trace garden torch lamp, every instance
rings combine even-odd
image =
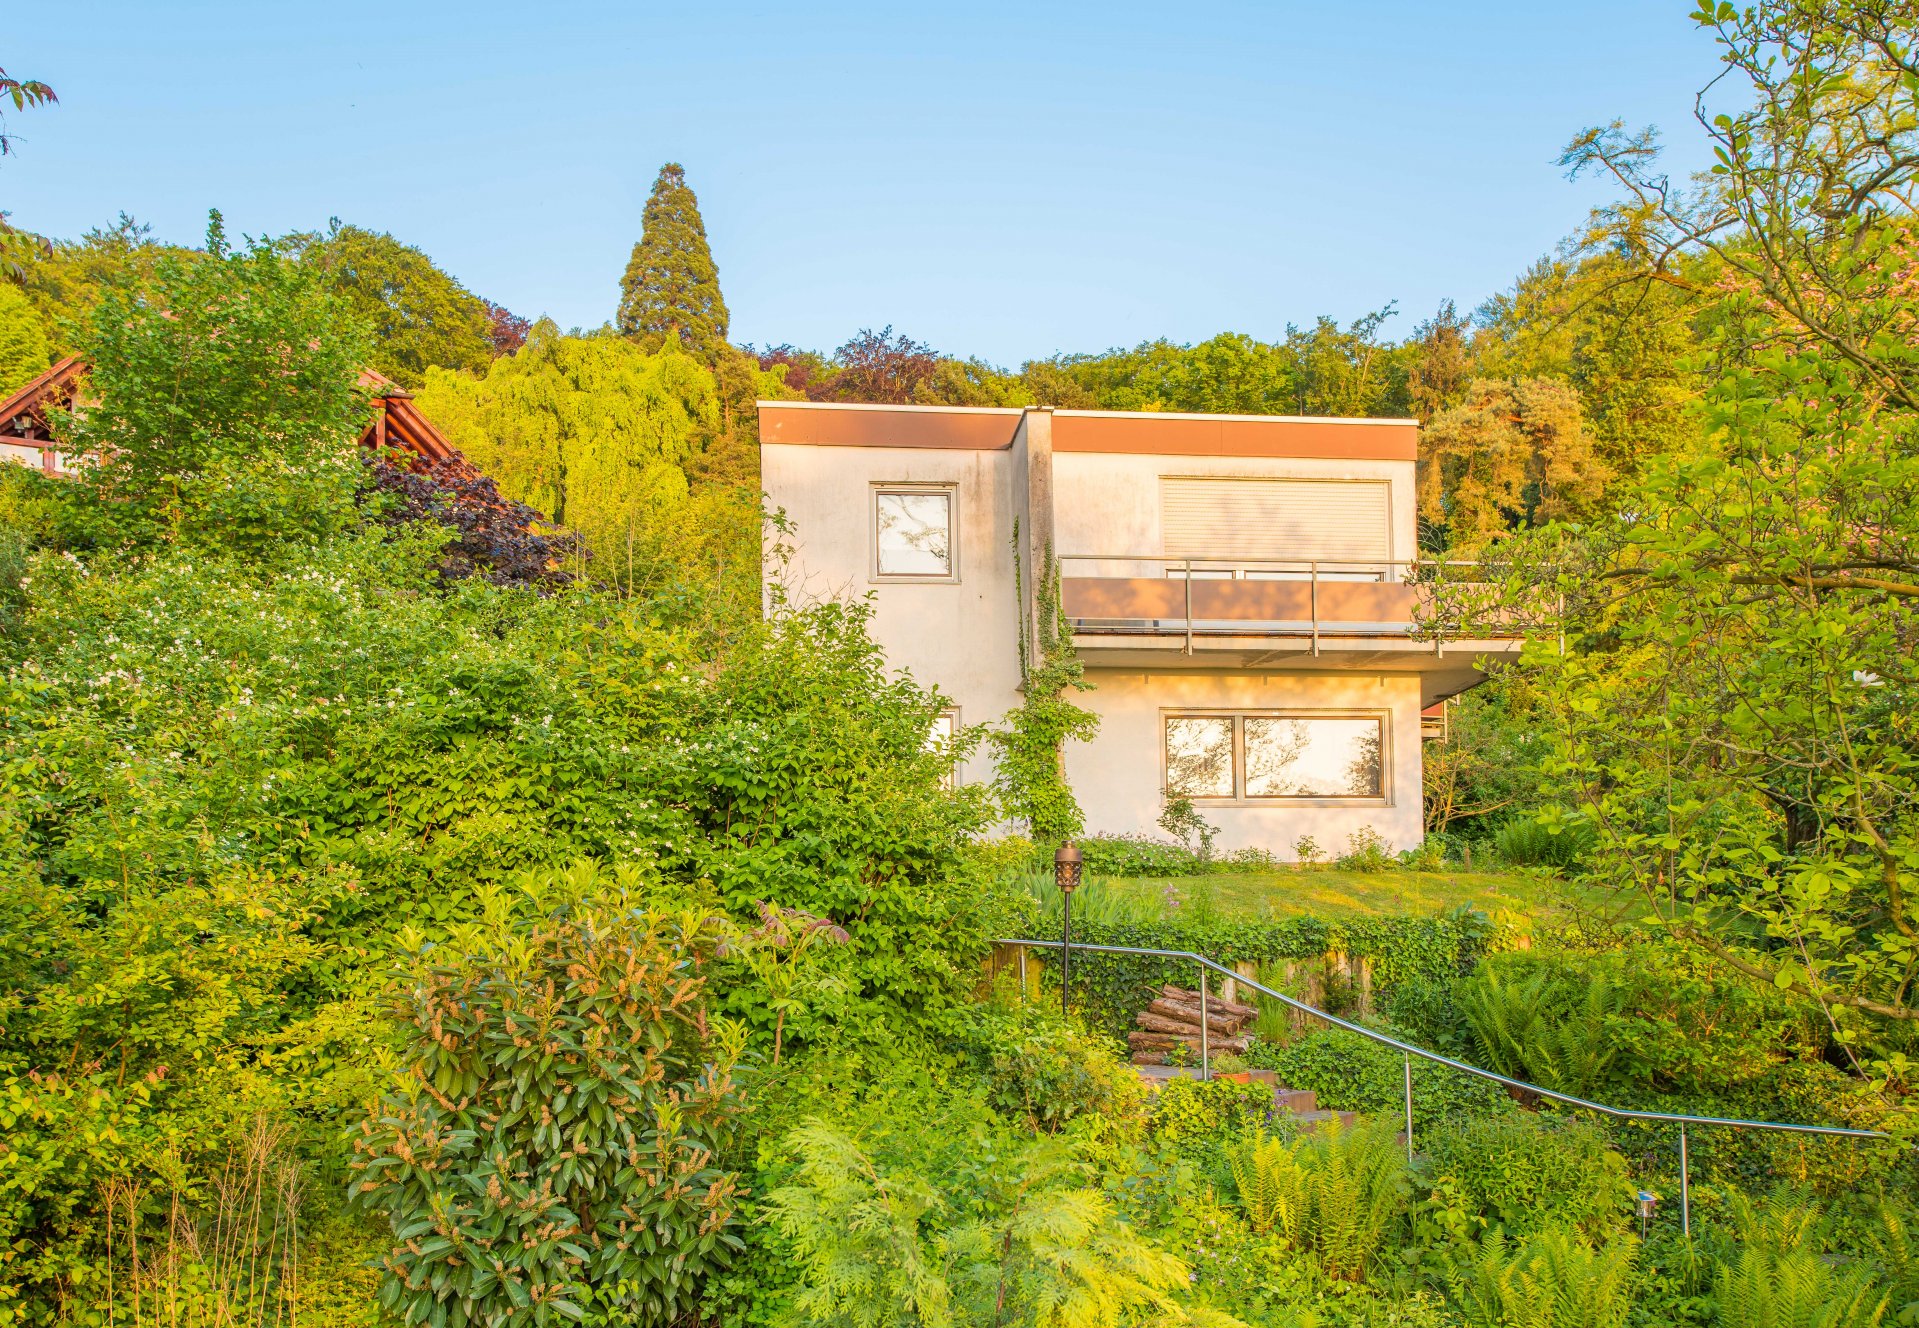
[[[1658,1199],[1658,1195],[1642,1189],[1637,1191],[1636,1200],[1637,1212],[1641,1222],[1642,1241],[1645,1239],[1649,1220],[1652,1216]]]
[[[1070,925],[1072,892],[1080,885],[1083,859],[1081,852],[1070,839],[1061,843],[1054,856],[1055,882],[1062,895],[1062,1014],[1067,1013],[1070,978]]]

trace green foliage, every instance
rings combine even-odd
[[[1600,971],[1576,975],[1550,963],[1528,964],[1513,959],[1499,965],[1484,965],[1458,988],[1458,1005],[1491,1069],[1545,1088],[1586,1098],[1600,1092],[1612,1077],[1612,1064],[1619,1051],[1609,1023],[1622,1011],[1626,995]]]
[[[1036,845],[1049,846],[1074,836],[1083,825],[1083,814],[1065,778],[1063,753],[1067,741],[1089,741],[1097,729],[1098,717],[1067,700],[1070,691],[1088,689],[1060,599],[1059,566],[1049,545],[1038,570],[1024,569],[1020,531],[1016,522],[1012,538],[1015,566],[1015,599],[1020,608],[1019,650],[1022,702],[1004,717],[1003,725],[989,734],[996,753],[994,786],[1008,815],[1022,822]],[[1030,574],[1034,580],[1033,622],[1027,620],[1023,579]]]
[[[1227,1154],[1239,1201],[1256,1233],[1274,1233],[1286,1246],[1314,1253],[1328,1276],[1347,1281],[1362,1281],[1406,1208],[1405,1154],[1390,1125],[1370,1124],[1343,1131],[1335,1121],[1291,1142],[1254,1133]]]
[[[846,1323],[872,1328],[888,1325],[1030,1325],[1034,1328],[1103,1328],[1144,1313],[1165,1324],[1220,1323],[1218,1316],[1191,1316],[1172,1296],[1188,1279],[1184,1263],[1159,1249],[1118,1216],[1106,1195],[1084,1185],[1081,1173],[1058,1148],[1041,1143],[1011,1150],[974,1216],[956,1214],[956,1193],[907,1168],[883,1167],[852,1137],[816,1120],[791,1131],[782,1145],[797,1163],[791,1180],[767,1195],[769,1218],[797,1257],[802,1282],[777,1324]]]
[[[659,586],[685,568],[712,577],[711,556],[731,555],[738,566],[757,570],[758,523],[752,507],[734,511],[720,495],[695,496],[686,473],[719,425],[719,387],[710,368],[674,344],[650,351],[614,335],[562,336],[550,321],[539,322],[521,350],[496,362],[481,375],[431,369],[418,396],[420,408],[512,499],[523,501],[586,538],[598,578],[630,588]],[[750,566],[743,562],[749,537],[753,554]]]
[[[1596,1248],[1567,1231],[1548,1227],[1521,1241],[1510,1241],[1502,1230],[1489,1231],[1476,1246],[1468,1245],[1453,1256],[1450,1278],[1454,1296],[1470,1328],[1624,1328],[1631,1305],[1637,1245],[1630,1237],[1620,1237]]]
[[[1083,876],[1081,885],[1073,892],[1072,909],[1075,926],[1145,926],[1160,922],[1168,912],[1164,895],[1122,887],[1102,876]],[[1031,902],[1031,912],[1041,933],[1049,938],[1058,934],[1065,903],[1051,869],[1022,871],[1011,875],[1012,884]]]
[[[686,184],[683,166],[672,162],[662,166],[642,214],[642,237],[634,245],[622,283],[616,322],[618,330],[628,337],[675,338],[690,349],[703,353],[726,342],[729,318],[695,194]]]
[[[327,286],[340,294],[350,311],[373,335],[368,366],[409,390],[422,386],[428,367],[482,372],[493,357],[489,305],[456,281],[421,251],[386,234],[336,222],[325,235],[312,237],[303,249],[302,260],[323,271]]]
[[[1820,1001],[1853,1042],[1912,1022],[1919,925],[1911,916],[1919,838],[1909,694],[1915,683],[1907,622],[1918,587],[1907,550],[1919,525],[1919,363],[1912,354],[1914,245],[1905,193],[1914,165],[1903,149],[1916,109],[1899,16],[1843,4],[1704,6],[1693,17],[1719,42],[1722,68],[1703,93],[1701,122],[1716,164],[1694,187],[1669,192],[1653,136],[1616,125],[1584,131],[1565,152],[1568,166],[1608,173],[1627,195],[1598,216],[1592,243],[1635,257],[1651,274],[1705,268],[1717,340],[1696,421],[1697,441],[1650,461],[1612,500],[1630,518],[1554,529],[1518,542],[1507,580],[1512,604],[1551,601],[1566,650],[1537,652],[1560,799],[1586,810],[1605,838],[1598,874],[1639,892],[1669,930],[1748,976]],[[1724,88],[1740,89],[1729,111],[1714,109]]]
[[[1495,939],[1493,927],[1483,914],[1467,909],[1432,918],[1398,915],[1332,920],[1314,917],[1231,922],[1198,906],[1191,897],[1186,906],[1154,924],[1076,924],[1076,938],[1091,943],[1200,953],[1227,964],[1320,958],[1332,950],[1373,963],[1376,991],[1388,993],[1401,979],[1416,974],[1450,976],[1471,965]],[[1074,956],[1073,997],[1089,1019],[1115,1032],[1123,1032],[1157,987],[1169,982],[1190,985],[1195,979],[1189,963],[1146,957],[1087,953]]]
[[[1343,1029],[1321,1029],[1299,1037],[1268,1040],[1265,1033],[1247,1052],[1248,1063],[1272,1071],[1289,1087],[1314,1092],[1325,1109],[1403,1114],[1405,1069],[1402,1054]],[[1415,1058],[1413,1066],[1416,1134],[1427,1123],[1510,1110],[1510,1104],[1503,1091],[1483,1080]]]
[[[1152,1108],[1152,1129],[1157,1138],[1174,1143],[1191,1138],[1241,1134],[1265,1123],[1273,1108],[1272,1089],[1264,1083],[1218,1079],[1204,1080],[1185,1076],[1172,1079],[1161,1086]]]
[[[1595,1238],[1616,1227],[1630,1210],[1633,1191],[1624,1157],[1611,1149],[1604,1131],[1590,1122],[1517,1112],[1448,1122],[1424,1134],[1422,1173],[1429,1196],[1428,1208],[1442,1229],[1455,1236],[1472,1236],[1495,1224],[1518,1237],[1542,1228],[1568,1228]]]
[[[1277,866],[1270,851],[1252,848],[1220,853],[1204,853],[1192,846],[1142,834],[1106,835],[1091,836],[1079,841],[1087,871],[1115,877],[1189,877],[1215,873],[1273,869]]]
[[[91,363],[89,390],[95,401],[72,421],[69,450],[101,458],[81,471],[78,523],[91,539],[108,545],[188,542],[256,551],[335,533],[358,519],[352,498],[361,480],[355,442],[367,412],[356,383],[365,348],[358,327],[318,275],[262,241],[229,251],[215,213],[205,257],[190,262],[165,255],[156,262],[149,290],[108,289],[92,311],[80,347]]]
[[[1521,378],[1513,380],[1473,379],[1460,402],[1435,414],[1422,434],[1421,501],[1426,521],[1443,525],[1453,548],[1469,549],[1506,534],[1510,529],[1587,514],[1597,503],[1612,476],[1595,454],[1584,424],[1579,396],[1570,385],[1553,379]]]
[[[1023,1122],[1029,1129],[1054,1133],[1073,1120],[1094,1115],[1118,1122],[1136,1115],[1142,1089],[1132,1068],[1119,1060],[1112,1041],[1091,1035],[1061,1018],[1052,1002],[1008,1004],[996,1001],[977,1007],[963,1041],[985,1084],[987,1103],[1009,1121]]]
[[[1520,815],[1510,816],[1500,823],[1493,836],[1493,846],[1503,861],[1521,867],[1545,867],[1564,872],[1575,868],[1595,847],[1597,837],[1586,822],[1566,818],[1563,809],[1546,809],[1542,816]]]
[[[451,930],[443,943],[402,940],[410,958],[394,980],[395,1015],[409,1028],[402,1067],[356,1138],[354,1198],[389,1221],[395,1243],[385,1260],[380,1303],[409,1324],[532,1324],[559,1318],[600,1322],[669,1321],[694,1306],[705,1277],[741,1246],[733,1232],[737,1180],[714,1163],[741,1105],[731,1074],[745,1031],[709,1018],[705,991],[716,948],[727,934],[703,908],[668,912],[646,907],[647,881],[634,869],[608,873],[583,864],[479,892],[480,919]]]
[[[1335,858],[1333,866],[1339,870],[1373,873],[1389,870],[1395,865],[1395,860],[1383,837],[1370,826],[1364,826],[1350,835],[1348,851]]]
[[[1719,1266],[1712,1284],[1719,1328],[1871,1328],[1884,1320],[1889,1299],[1869,1266],[1836,1269],[1823,1255],[1817,1229],[1819,1210],[1790,1190],[1777,1190],[1760,1203],[1736,1193],[1730,1203],[1729,1240],[1719,1252]]]
[[[12,283],[0,282],[0,394],[9,393],[46,369],[53,360],[41,317],[26,295]]]

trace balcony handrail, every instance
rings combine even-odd
[[[1350,568],[1370,570],[1382,567],[1404,568],[1476,568],[1487,565],[1478,560],[1427,558],[1398,559],[1392,558],[1342,559],[1304,555],[1292,557],[1245,557],[1234,555],[1171,555],[1163,553],[1113,553],[1109,554],[1061,553],[1054,556],[1060,564],[1072,562],[1136,562],[1162,564],[1169,567],[1186,565],[1225,564],[1236,566],[1303,566],[1314,565],[1324,568]]]
[[[1351,631],[1348,620],[1327,620],[1322,617],[1321,583],[1340,584],[1352,578],[1342,574],[1352,571],[1370,573],[1379,584],[1406,587],[1445,587],[1449,581],[1443,574],[1452,569],[1471,570],[1483,566],[1479,561],[1424,558],[1400,559],[1246,558],[1177,557],[1161,554],[1106,555],[1077,553],[1057,555],[1062,580],[1080,583],[1108,580],[1176,580],[1184,583],[1183,615],[1142,614],[1114,619],[1118,622],[1154,622],[1162,625],[1146,630],[1183,635],[1183,654],[1193,655],[1196,634],[1260,635],[1279,634],[1309,636],[1312,657],[1322,654],[1322,635]],[[1195,573],[1259,571],[1265,569],[1287,570],[1309,584],[1307,615],[1298,627],[1256,626],[1252,620],[1223,627],[1215,620],[1202,629],[1195,620],[1193,604]],[[1144,563],[1162,570],[1148,577],[1106,577],[1093,574],[1069,574],[1067,563]],[[1444,620],[1436,618],[1429,621],[1434,656],[1443,656],[1448,632]],[[1484,585],[1463,577],[1451,583],[1456,589]],[[1421,579],[1420,574],[1430,569],[1442,574],[1432,582]],[[1419,620],[1409,618],[1403,627],[1411,635]],[[1478,639],[1461,633],[1454,639]],[[1247,580],[1242,576],[1235,576],[1235,585]]]
[[[1682,1221],[1689,1236],[1689,1162],[1686,1127],[1707,1126],[1887,1141],[1918,1149],[1919,1144],[1902,1141],[1885,1132],[1858,1128],[1705,1116],[1619,1107],[1586,1099],[1501,1074],[1391,1036],[1333,1014],[1267,986],[1197,952],[1049,940],[1001,938],[994,943],[1001,946],[1065,949],[1067,959],[1074,950],[1190,961],[1199,967],[1203,1004],[1208,970],[1221,974],[1238,985],[1251,988],[1287,1007],[1400,1052],[1405,1059],[1405,1130],[1407,1151],[1411,1157],[1413,1131],[1411,1061],[1415,1057],[1551,1101],[1618,1119],[1677,1125],[1681,1171]],[[1207,1021],[1202,1008],[1202,1078],[1210,1078]]]

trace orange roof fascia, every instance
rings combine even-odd
[[[1419,426],[1412,420],[1335,419],[1257,416],[1193,415],[1147,412],[1087,412],[1059,410],[1053,413],[1052,439],[1054,452],[1071,452],[1357,460],[1416,461]]]
[[[1053,410],[1051,437],[1054,452],[1405,461],[1417,459],[1418,429],[1416,421],[1198,414]],[[1014,408],[961,408],[835,404],[759,401],[761,443],[826,446],[1003,450],[1010,446],[1024,411]]]
[[[1023,412],[1016,408],[959,408],[851,405],[764,401],[758,402],[760,439],[763,444],[979,450],[1004,450],[1010,447]]]

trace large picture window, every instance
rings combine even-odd
[[[1385,717],[1376,715],[1250,712],[1234,713],[1174,714],[1165,716],[1165,772],[1167,792],[1197,799],[1264,801],[1292,799],[1377,799],[1385,797],[1384,745]]]
[[[881,486],[874,489],[875,557],[874,571],[877,577],[916,580],[952,580],[957,577],[954,545],[956,496],[949,486]]]

